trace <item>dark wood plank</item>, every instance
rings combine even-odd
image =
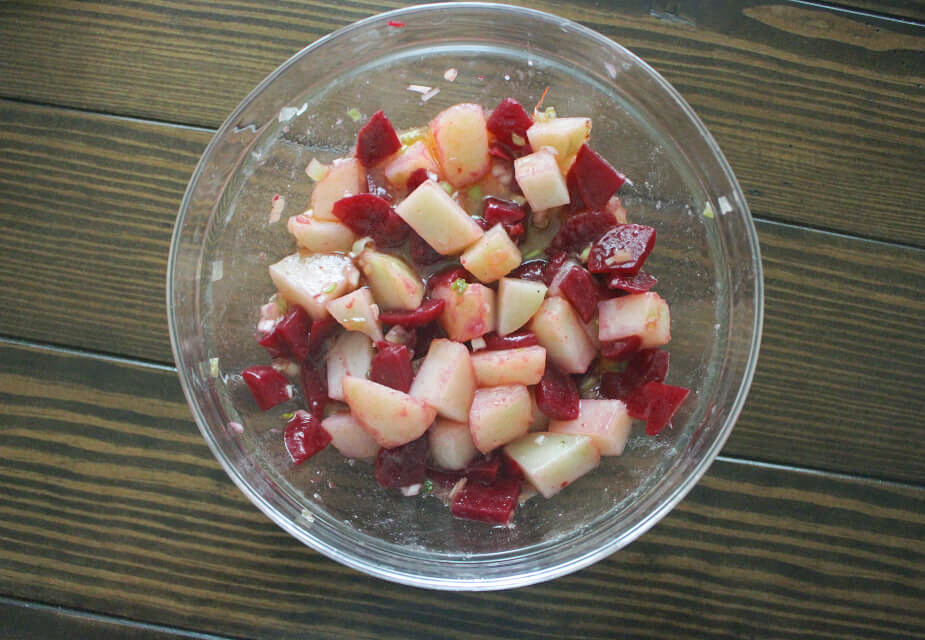
[[[849,0],[845,2],[824,2],[819,4],[850,10],[868,11],[900,19],[907,19],[925,23],[925,3],[920,0]]]
[[[546,584],[510,592],[444,594],[402,587],[374,580],[342,567],[299,545],[249,505],[214,461],[189,418],[177,383],[170,371],[7,343],[0,345],[0,570],[9,595],[151,622],[223,634],[277,638],[298,636],[381,638],[613,637],[616,629],[624,637],[925,638],[925,489],[731,461],[718,461],[698,487],[671,515],[626,550],[578,574]]]
[[[527,4],[575,19],[620,41],[647,59],[673,83],[703,117],[732,163],[756,212],[762,216],[925,247],[925,227],[919,223],[919,199],[925,188],[925,28],[899,22],[819,8],[805,3],[717,0],[701,3],[636,0],[602,3],[585,0],[563,3],[544,0]],[[318,0],[275,2],[248,0],[217,5],[196,0],[150,0],[115,2],[69,0],[53,4],[17,1],[0,4],[0,96],[213,127],[271,70],[305,45],[333,29],[383,9],[383,4],[367,0],[339,4]]]
[[[0,101],[0,223],[6,231],[0,238],[0,326],[6,335],[170,363],[163,286],[170,231],[184,185],[209,134],[201,131]],[[747,408],[727,448],[740,456],[914,482],[925,482],[925,466],[919,420],[925,376],[925,345],[909,338],[920,332],[925,306],[920,290],[925,277],[925,252],[769,223],[759,223],[767,287],[767,312],[761,361]]]
[[[222,640],[219,636],[178,630],[163,626],[137,622],[75,610],[4,598],[0,598],[0,629],[4,640],[29,640],[59,638],[69,639],[120,640]]]

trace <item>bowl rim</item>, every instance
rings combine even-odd
[[[241,492],[273,522],[302,543],[336,561],[366,574],[392,582],[422,588],[463,591],[490,591],[527,586],[566,575],[596,563],[636,540],[669,513],[696,485],[718,456],[743,408],[754,376],[763,332],[764,283],[760,249],[754,221],[742,190],[727,160],[710,132],[693,109],[673,86],[656,70],[634,53],[617,42],[581,24],[545,11],[493,2],[444,2],[410,6],[376,14],[344,26],[317,39],[294,54],[265,77],[236,107],[217,130],[198,161],[183,196],[171,237],[166,276],[166,299],[169,339],[182,390],[200,431],[213,455]],[[752,336],[747,358],[735,398],[721,430],[685,479],[645,518],[612,542],[551,566],[490,579],[433,577],[396,570],[367,562],[324,542],[295,526],[291,519],[258,495],[225,455],[213,437],[188,378],[174,318],[173,282],[181,236],[194,192],[215,148],[244,111],[280,76],[311,52],[346,34],[363,29],[372,24],[435,11],[453,11],[460,9],[471,11],[482,10],[502,14],[554,21],[628,57],[645,70],[661,89],[671,96],[710,148],[740,204],[754,273],[754,287]]]

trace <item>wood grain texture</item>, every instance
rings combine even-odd
[[[206,132],[55,109],[0,102],[0,223],[7,232],[0,236],[0,326],[5,335],[171,363],[164,302],[165,268],[172,224],[186,181],[208,136]],[[920,422],[925,384],[925,345],[910,338],[920,332],[925,306],[921,293],[925,275],[925,252],[770,223],[758,223],[766,278],[766,322],[759,368],[746,409],[727,448],[730,453],[744,457],[919,483],[925,482],[925,454]]]
[[[920,0],[850,0],[846,2],[820,3],[828,6],[850,10],[868,11],[900,19],[907,19],[916,21],[921,23],[925,22],[925,3]]]
[[[15,597],[100,611],[137,620],[223,634],[281,638],[290,636],[380,638],[614,637],[615,630],[626,637],[797,638],[925,638],[925,489],[721,460],[675,511],[637,542],[607,560],[567,578],[513,592],[446,594],[412,589],[373,580],[320,557],[275,527],[244,499],[214,461],[192,423],[173,374],[166,370],[5,343],[0,346],[0,569],[5,591]]]
[[[925,27],[826,9],[802,3],[718,0],[701,3],[636,0],[561,3],[544,0],[526,4],[577,20],[620,41],[650,62],[676,86],[706,122],[727,155],[756,212],[761,216],[925,247],[925,229],[917,216],[925,179]],[[244,0],[217,4],[186,0],[25,2],[0,3],[0,95],[97,111],[215,127],[265,75],[305,45],[339,26],[405,3],[362,0],[348,2]]]

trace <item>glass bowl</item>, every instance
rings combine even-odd
[[[233,111],[208,146],[191,179],[178,216],[170,252],[167,298],[172,346],[184,392],[208,445],[234,482],[255,505],[295,538],[337,561],[386,580],[436,589],[487,590],[528,585],[578,570],[629,544],[663,517],[691,489],[717,455],[743,406],[756,362],[761,330],[763,295],[758,241],[743,193],[713,138],[683,98],[649,65],[613,41],[576,23],[537,11],[495,4],[456,3],[407,8],[363,20],[315,41],[273,72]],[[284,218],[307,209],[312,184],[304,172],[311,157],[324,161],[349,153],[361,124],[381,107],[399,130],[427,123],[439,110],[459,102],[477,102],[489,109],[509,95],[530,108],[549,86],[545,103],[560,114],[593,117],[592,145],[632,180],[620,193],[632,220],[657,227],[659,242],[646,267],[660,278],[658,292],[672,304],[671,383],[692,388],[692,394],[666,430],[653,439],[635,427],[623,456],[604,459],[600,467],[552,499],[533,498],[518,510],[512,526],[500,527],[456,519],[434,498],[406,498],[376,485],[369,465],[349,462],[330,447],[299,467],[292,466],[283,445],[284,414],[300,407],[298,399],[264,413],[257,410],[239,374],[246,367],[269,359],[253,339],[259,306],[274,291],[266,267],[293,249]],[[274,195],[286,197],[282,222],[269,223]],[[427,100],[407,87],[411,83],[440,89]],[[458,70],[454,82],[443,77],[448,69]]]

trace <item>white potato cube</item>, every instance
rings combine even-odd
[[[348,458],[367,460],[375,458],[380,448],[376,441],[350,413],[342,413],[332,415],[322,420],[322,426],[332,438],[331,444],[343,455]]]
[[[485,454],[526,434],[531,421],[531,400],[526,386],[519,384],[480,389],[476,390],[469,414],[469,426],[476,449]]]
[[[535,432],[527,435],[507,445],[505,451],[520,467],[528,481],[546,498],[550,498],[577,479],[598,466],[600,462],[600,453],[590,437],[581,435]]]
[[[318,254],[303,256],[296,253],[286,257],[269,267],[269,274],[278,291],[287,301],[302,306],[314,320],[321,319],[327,316],[326,303],[331,300],[341,296],[357,287],[359,279],[359,273],[348,256],[340,254]]]
[[[556,150],[556,159],[559,166],[563,171],[569,166],[571,158],[590,137],[591,125],[591,119],[580,117],[560,117],[535,123],[527,130],[527,137],[533,150],[538,150],[544,147],[550,147]]]
[[[438,467],[448,470],[461,470],[479,454],[473,442],[469,426],[466,422],[456,422],[439,417],[427,431],[431,456],[433,461]]]
[[[654,292],[639,293],[600,302],[598,306],[599,314],[599,339],[605,342],[639,335],[642,342],[640,348],[651,348],[663,345],[670,341],[670,314],[667,302]]]
[[[540,345],[547,349],[547,356],[566,373],[578,374],[585,373],[596,355],[596,351],[579,317],[571,305],[560,296],[546,299],[532,319],[530,327],[536,334]]]
[[[356,158],[343,158],[336,160],[332,163],[326,176],[316,184],[312,192],[311,201],[314,216],[317,220],[326,221],[339,221],[333,213],[334,203],[344,197],[364,193],[367,189],[365,169]]]
[[[461,293],[447,286],[436,286],[431,294],[434,299],[443,299],[446,304],[439,318],[440,323],[451,339],[461,343],[480,337],[495,330],[495,291],[483,285],[475,283],[467,285]]]
[[[326,357],[328,396],[333,399],[343,401],[344,396],[341,382],[344,376],[364,377],[368,375],[374,353],[372,341],[364,333],[348,332],[336,337]]]
[[[313,253],[348,252],[351,248],[356,239],[355,234],[347,227],[339,222],[323,221],[315,219],[310,210],[297,216],[289,217],[287,224],[288,230],[295,238],[299,246]]]
[[[385,448],[394,448],[415,440],[425,433],[436,417],[436,411],[424,403],[402,392],[369,380],[345,375],[342,381],[345,399],[355,419],[369,432],[379,445]]]
[[[484,235],[484,231],[450,195],[438,184],[430,179],[420,185],[395,207],[397,214],[437,252],[443,255],[456,255],[466,249]]]
[[[463,266],[483,283],[491,283],[498,280],[515,268],[520,265],[522,257],[517,245],[513,242],[500,223],[493,227],[463,253],[460,259]]]
[[[348,331],[357,331],[365,334],[374,341],[381,341],[384,337],[379,319],[379,310],[368,287],[363,287],[327,303],[326,307],[331,316]]]
[[[472,355],[471,360],[477,386],[482,387],[492,387],[513,384],[533,385],[538,384],[545,371],[546,349],[540,346],[525,347],[492,351],[481,351]]]
[[[541,282],[511,278],[502,278],[499,283],[497,293],[497,331],[499,335],[505,336],[519,329],[527,323],[540,307],[547,293],[547,287]]]
[[[362,252],[357,261],[372,291],[373,297],[382,310],[413,310],[418,308],[422,302],[425,291],[424,285],[415,271],[399,257],[370,250]]]
[[[439,161],[447,180],[457,189],[473,184],[485,176],[490,167],[490,160],[486,120],[481,105],[464,103],[452,106],[438,114],[430,123],[430,128],[433,134]]]
[[[430,151],[422,141],[418,141],[393,157],[384,168],[384,174],[389,183],[400,189],[404,189],[411,174],[417,170],[422,169],[435,175],[440,175],[440,170]]]
[[[625,404],[619,400],[581,399],[580,404],[579,416],[572,420],[552,420],[549,424],[548,431],[555,433],[564,433],[582,435],[590,437],[602,456],[617,456],[622,454],[630,434],[632,423]]]
[[[536,212],[567,204],[570,200],[568,190],[563,176],[556,161],[556,156],[547,149],[543,149],[514,160],[515,178],[531,208]]]
[[[451,420],[462,422],[467,421],[475,387],[475,380],[468,349],[463,345],[452,340],[436,339],[431,342],[428,352],[414,378],[409,394],[435,408],[440,415]]]

